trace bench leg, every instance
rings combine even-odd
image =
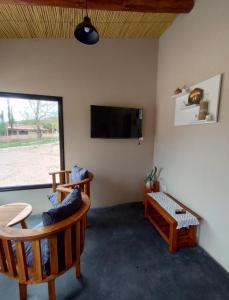
[[[191,241],[190,244],[193,248],[194,247],[196,246],[196,226],[190,226],[189,231],[189,236]]]
[[[54,300],[56,299],[55,288],[55,280],[52,280],[48,281],[48,288],[49,300]]]
[[[20,300],[26,300],[27,298],[27,286],[28,285],[19,283],[19,290]]]
[[[143,201],[144,207],[144,217],[147,218],[148,202],[148,201],[146,197],[144,197],[144,203]]]
[[[169,251],[173,253],[177,251],[177,236],[176,223],[170,225],[169,240]]]

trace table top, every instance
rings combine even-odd
[[[21,222],[30,215],[32,211],[32,207],[30,204],[24,203],[9,203],[11,204],[1,205],[0,208],[0,225],[11,226],[12,226]]]
[[[168,195],[162,192],[158,192],[154,193],[152,192],[153,193],[148,193],[148,194],[153,200],[157,202],[157,203],[165,212],[167,214],[173,218],[176,222],[177,224],[176,228],[179,229],[183,228],[187,228],[191,226],[195,226],[199,225],[199,222],[196,216],[188,210],[183,207],[183,206],[173,199]],[[175,211],[183,209],[185,213],[181,214],[177,214]]]

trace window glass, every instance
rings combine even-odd
[[[28,95],[24,98],[16,95],[0,95],[0,185],[0,189],[4,188],[15,187],[51,184],[51,177],[48,172],[60,170],[63,166],[63,162],[61,158],[63,158],[61,147],[64,148],[61,144],[63,140],[62,133],[62,113],[62,102],[59,98],[55,100],[55,97],[48,99],[36,96],[36,99]]]

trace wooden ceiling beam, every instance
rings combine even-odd
[[[88,9],[104,10],[117,11],[133,11],[138,12],[161,13],[177,13],[175,14],[183,13],[187,13],[191,11],[194,5],[194,0],[109,0],[87,0]],[[26,5],[51,6],[60,7],[77,8],[81,9],[86,7],[86,0],[0,0],[0,4],[15,4]]]

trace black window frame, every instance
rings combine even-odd
[[[54,101],[58,103],[58,111],[59,131],[59,135],[60,157],[60,164],[61,170],[65,170],[65,161],[64,140],[64,131],[63,110],[63,98],[59,96],[51,96],[32,94],[18,93],[4,92],[0,92],[0,97],[9,97],[20,99],[36,100],[47,101]],[[52,187],[52,186],[51,182],[50,184],[38,184],[28,185],[0,187],[0,192],[13,191],[25,190],[40,189],[48,188]],[[51,175],[50,178],[51,180]]]

